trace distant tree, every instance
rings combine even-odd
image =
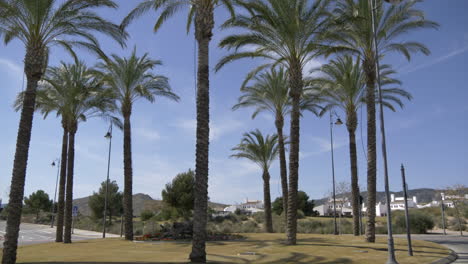
[[[32,212],[36,214],[36,221],[38,220],[40,211],[42,210],[45,211],[49,211],[51,208],[52,204],[52,200],[49,200],[49,195],[42,190],[38,190],[37,192],[33,192],[29,197],[24,197],[24,202],[26,207]]]
[[[284,209],[283,202],[283,198],[281,197],[277,197],[272,204],[272,212],[273,212],[278,215],[281,215]]]
[[[165,204],[176,209],[177,211],[183,218],[188,219],[192,215],[192,211],[194,207],[194,192],[195,176],[195,172],[190,169],[187,172],[181,173],[176,176],[171,182],[166,184],[165,188],[162,192],[162,198]]]
[[[116,181],[109,181],[108,198],[107,209],[106,216],[107,214],[110,223],[112,224],[112,216],[118,215],[119,213],[123,211],[122,196],[122,192],[119,192],[119,187]],[[98,192],[93,192],[93,194],[90,198],[88,204],[92,212],[92,216],[99,219],[103,219],[104,208],[106,189],[106,181],[101,183],[101,186]]]
[[[298,191],[298,203],[297,208],[303,212],[305,216],[313,216],[314,214],[313,207],[314,209],[314,202],[313,200],[309,200],[309,196],[303,191]],[[272,211],[277,214],[281,215],[283,211],[283,204],[282,197],[277,197],[279,198],[276,198],[272,205]]]

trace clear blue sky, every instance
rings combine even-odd
[[[410,35],[408,39],[420,41],[428,45],[432,52],[430,56],[416,56],[409,64],[399,55],[392,55],[385,58],[401,73],[397,76],[403,81],[403,87],[413,94],[414,100],[396,113],[386,113],[391,190],[401,190],[400,163],[406,163],[409,188],[441,188],[455,184],[468,184],[468,121],[466,117],[468,113],[468,66],[468,15],[468,0],[428,0],[418,5],[429,18],[441,24],[440,29],[423,31]],[[167,75],[174,90],[182,99],[179,104],[162,98],[153,104],[143,101],[136,102],[132,117],[133,140],[134,193],[146,193],[155,198],[160,198],[161,189],[178,173],[194,167],[195,140],[194,35],[185,33],[186,12],[181,12],[166,23],[160,32],[154,34],[152,30],[156,15],[151,12],[130,26],[128,48],[124,50],[108,39],[101,37],[105,52],[128,55],[136,44],[139,55],[148,52],[152,58],[161,59],[165,65],[154,70]],[[258,62],[245,60],[227,66],[218,73],[211,72],[211,129],[209,195],[212,201],[228,203],[239,202],[244,199],[263,199],[261,170],[248,161],[229,158],[231,148],[239,142],[242,133],[257,128],[266,133],[275,133],[273,118],[265,113],[251,121],[252,110],[230,111],[240,94],[239,87],[246,73]],[[13,100],[23,84],[22,74],[24,51],[22,43],[16,41],[7,46],[0,45],[0,115],[2,123],[0,146],[0,197],[6,202],[10,182],[19,116],[12,108]],[[331,188],[330,148],[328,119],[306,114],[301,121],[301,154],[299,187],[314,198],[322,198]],[[108,125],[101,119],[93,119],[79,125],[76,142],[74,198],[91,195],[105,179],[108,141],[104,138]],[[45,121],[38,113],[35,117],[28,164],[25,194],[42,189],[53,196],[57,169],[50,166],[51,162],[60,155],[62,129],[58,118],[51,114]],[[337,181],[350,181],[347,131],[345,126],[335,128],[335,156]],[[122,131],[114,131],[110,176],[123,188]],[[118,23],[138,1],[119,0],[120,8],[116,11],[103,10],[102,15]],[[366,168],[359,127],[358,132],[359,181],[362,188],[366,187]],[[211,46],[211,68],[226,51],[217,48],[217,43],[225,33],[216,29]],[[271,169],[271,191],[273,199],[280,195],[279,168],[276,162]],[[70,56],[58,48],[53,48],[49,65],[56,65],[61,60],[70,61]],[[97,59],[80,50],[80,57],[92,66]],[[383,190],[383,175],[379,165],[378,178],[378,189]],[[220,25],[226,14],[217,10],[216,25]],[[325,61],[317,60],[317,66]],[[365,125],[363,137],[365,142]]]

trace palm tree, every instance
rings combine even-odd
[[[353,53],[361,58],[366,77],[367,93],[366,101],[375,102],[376,65],[375,49],[373,43],[373,29],[370,4],[369,0],[345,0],[336,2],[336,7],[333,13],[336,23],[335,27],[329,30],[328,37],[334,41],[338,49],[342,49]],[[378,47],[381,57],[392,52],[402,53],[409,61],[412,53],[420,52],[426,55],[430,53],[429,49],[421,43],[407,40],[400,38],[410,32],[426,28],[437,28],[439,24],[425,19],[424,13],[413,6],[420,1],[403,1],[398,5],[393,5],[384,11],[382,0],[377,0],[375,22]],[[375,104],[367,104],[367,153],[368,161],[367,165],[368,217],[366,231],[366,241],[375,243],[375,215],[376,193],[376,125]]]
[[[124,135],[123,147],[124,165],[124,206],[125,228],[125,240],[133,240],[133,219],[132,196],[132,187],[133,175],[131,145],[131,117],[133,104],[139,99],[143,98],[151,102],[155,101],[156,97],[166,97],[173,100],[178,101],[179,97],[173,93],[165,76],[153,74],[151,71],[154,67],[162,65],[161,61],[150,59],[146,53],[141,57],[136,56],[136,50],[135,48],[129,58],[122,58],[114,54],[109,58],[98,64],[95,73],[99,78],[111,91],[122,116],[124,121],[123,127]]]
[[[360,235],[359,230],[359,217],[360,211],[358,177],[357,154],[355,133],[358,123],[357,111],[362,105],[366,103],[366,77],[358,59],[354,62],[352,57],[348,55],[343,57],[339,57],[317,71],[321,73],[322,77],[319,77],[311,81],[311,84],[321,90],[322,98],[326,103],[320,115],[335,108],[338,108],[344,111],[346,116],[346,124],[349,135],[349,147],[351,170],[351,187],[353,215],[353,232],[355,236]],[[387,88],[382,90],[384,105],[393,111],[395,111],[393,104],[398,104],[401,108],[403,105],[400,96],[410,100],[412,96],[407,92],[398,88]],[[383,65],[381,69],[382,85],[400,85],[399,81],[390,77],[394,72],[387,66]]]
[[[88,120],[89,118],[103,115],[114,110],[113,100],[110,93],[102,88],[102,86],[96,78],[92,75],[93,70],[88,68],[83,62],[77,61],[73,64],[67,64],[62,62],[60,67],[50,67],[43,78],[44,82],[38,87],[38,98],[36,106],[45,116],[54,111],[61,115],[68,133],[68,142],[66,174],[66,182],[65,215],[64,219],[65,225],[64,237],[63,239],[64,243],[71,243],[72,216],[73,196],[73,188],[75,141],[75,137],[78,127],[79,122]]]
[[[275,134],[263,136],[261,132],[257,128],[257,130],[246,133],[243,136],[240,143],[231,150],[235,152],[231,157],[248,159],[258,165],[263,170],[262,176],[264,187],[264,199],[265,221],[265,231],[269,233],[273,233],[270,188],[270,178],[269,169],[271,164],[278,156],[279,152],[278,135]]]
[[[190,255],[191,262],[206,262],[206,231],[208,203],[209,131],[209,44],[213,36],[214,18],[214,10],[215,6],[221,5],[227,8],[232,15],[234,15],[233,7],[230,0],[145,0],[139,4],[127,16],[120,26],[125,27],[138,17],[151,10],[160,11],[160,14],[154,26],[154,31],[158,30],[166,20],[184,7],[188,7],[187,33],[190,29],[192,22],[194,22],[195,30],[195,38],[198,44],[197,99],[196,159],[195,180],[194,203],[192,251]]]
[[[288,244],[296,245],[297,221],[297,203],[299,156],[299,133],[301,98],[304,86],[303,77],[303,70],[306,64],[319,54],[325,46],[321,46],[327,23],[326,16],[329,0],[317,1],[311,6],[307,0],[292,0],[288,1],[280,0],[252,0],[238,3],[247,15],[237,15],[224,23],[223,28],[235,28],[242,29],[244,33],[235,33],[223,39],[219,45],[235,51],[221,59],[216,67],[217,71],[226,64],[232,61],[244,58],[253,58],[257,57],[267,59],[266,63],[253,70],[254,73],[272,65],[282,64],[288,71],[291,103],[290,153],[289,162],[288,217],[287,230]]]
[[[52,45],[58,45],[73,53],[73,47],[82,47],[99,53],[99,43],[92,33],[97,32],[103,33],[113,38],[123,45],[126,36],[119,27],[102,18],[93,11],[94,8],[104,7],[117,8],[116,4],[110,0],[85,0],[81,1],[69,0],[59,3],[53,0],[38,0],[34,1],[24,0],[3,0],[2,5],[2,15],[0,19],[0,35],[6,44],[10,43],[14,38],[20,40],[24,45],[26,49],[24,61],[24,69],[27,80],[27,85],[20,118],[12,177],[9,203],[10,213],[8,218],[2,259],[2,263],[15,263],[17,244],[21,214],[27,163],[36,95],[37,86],[47,65],[49,50]]]
[[[252,116],[253,119],[261,112],[269,112],[275,117],[275,126],[277,130],[279,151],[280,169],[280,174],[282,190],[283,204],[285,215],[287,218],[288,191],[285,142],[283,133],[284,121],[284,117],[291,112],[291,99],[289,96],[289,84],[288,73],[282,66],[278,69],[272,68],[266,72],[256,72],[255,75],[248,75],[241,88],[242,95],[239,99],[237,104],[233,106],[233,110],[245,107],[252,107],[256,108]],[[313,93],[308,92],[309,88],[304,88],[304,93],[306,95],[302,98],[301,107],[302,110],[309,110],[318,116],[320,107],[318,104],[319,100],[318,96],[309,96]],[[252,80],[253,85],[246,85]]]
[[[68,134],[69,136],[68,128],[67,113],[66,109],[68,102],[65,96],[64,86],[60,86],[61,90],[59,91],[54,91],[51,89],[40,89],[46,87],[40,85],[37,90],[36,111],[40,111],[44,116],[45,119],[51,112],[56,111],[58,116],[61,116],[61,122],[63,130],[62,142],[61,161],[59,188],[59,194],[57,204],[57,213],[58,213],[56,229],[56,238],[55,242],[63,242],[64,213],[65,201],[65,190],[67,166],[68,142]],[[17,97],[14,106],[15,110],[18,111],[21,109],[25,93],[21,92]]]
[[[275,125],[277,130],[280,166],[280,171],[284,212],[287,212],[287,202],[288,192],[287,173],[286,162],[285,145],[283,132],[284,122],[284,117],[288,114],[290,114],[291,106],[291,101],[288,94],[289,92],[289,86],[287,73],[282,66],[279,70],[273,69],[270,71],[259,74],[252,79],[254,83],[250,86],[244,85],[240,88],[243,94],[239,99],[237,104],[232,108],[235,110],[244,107],[254,107],[255,110],[251,118],[255,118],[260,112],[267,111],[271,113],[275,118]]]

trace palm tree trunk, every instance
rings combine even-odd
[[[66,189],[65,214],[64,243],[71,243],[72,224],[73,194],[73,188],[74,166],[75,144],[75,137],[77,129],[77,123],[72,123],[69,129],[68,155],[67,160],[67,166]]]
[[[292,99],[291,122],[290,135],[290,146],[289,169],[289,191],[287,219],[287,237],[289,245],[296,245],[297,225],[297,203],[298,183],[299,161],[300,117],[300,101],[303,87],[302,68],[299,61],[293,61],[290,66],[290,81],[291,85],[290,96]]]
[[[271,204],[270,185],[270,175],[267,169],[265,169],[263,173],[264,189],[264,202],[265,222],[265,231],[268,233],[273,233],[272,216]]]
[[[356,112],[347,112],[347,125],[349,136],[349,150],[350,154],[351,174],[351,191],[352,199],[353,221],[353,233],[356,237],[360,235],[360,220],[359,213],[360,215],[359,196],[360,196],[358,182],[357,152],[355,135],[355,131],[357,126],[357,116]]]
[[[23,101],[22,109],[19,124],[13,168],[10,188],[8,209],[8,217],[6,227],[6,233],[4,237],[2,264],[10,264],[16,262],[16,255],[19,230],[21,219],[24,191],[27,164],[35,106],[37,85],[42,76],[44,67],[43,51],[38,48],[28,48],[25,57],[25,71],[27,78],[27,86]]]
[[[280,170],[281,182],[283,202],[283,210],[285,218],[285,224],[287,221],[288,196],[288,187],[286,162],[284,138],[283,134],[284,120],[283,116],[279,115],[277,115],[275,123],[277,129],[278,139],[279,150]]]
[[[208,201],[208,181],[209,159],[209,46],[212,36],[212,30],[214,26],[213,1],[200,1],[195,1],[195,37],[198,43],[197,101],[197,119],[196,142],[196,166],[195,175],[194,198],[193,233],[192,246],[192,250],[189,257],[192,263],[206,263],[206,232]]]
[[[132,170],[132,163],[131,140],[131,131],[130,114],[129,110],[124,116],[124,145],[123,149],[124,153],[124,201],[125,235],[125,240],[133,240],[133,220],[132,187],[132,180],[133,175]]]
[[[376,158],[376,121],[375,98],[375,89],[376,71],[374,58],[366,58],[363,63],[364,69],[367,79],[366,103],[367,109],[367,190],[368,194],[367,201],[367,211],[368,219],[366,225],[366,241],[373,243],[375,242],[375,232],[376,202]]]
[[[67,163],[68,139],[68,131],[65,124],[62,120],[63,132],[61,162],[59,186],[58,204],[56,234],[56,242],[63,242],[64,215],[65,195],[65,191]]]

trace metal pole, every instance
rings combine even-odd
[[[401,171],[403,186],[403,190],[405,202],[405,215],[406,227],[408,246],[408,252],[409,256],[413,256],[412,244],[411,242],[410,223],[409,212],[407,198],[408,200],[407,191],[407,186],[405,176],[405,169],[402,163],[401,167]]]
[[[385,126],[384,121],[383,102],[381,85],[380,74],[379,56],[377,39],[375,17],[375,6],[374,0],[370,0],[371,15],[372,21],[372,26],[375,54],[376,67],[377,81],[378,90],[380,117],[380,128],[382,144],[382,157],[384,164],[385,191],[386,198],[387,216],[388,243],[388,257],[387,264],[396,264],[399,262],[396,261],[393,237],[392,222],[391,216],[390,199],[389,180],[388,173],[387,154],[386,145]]]
[[[444,198],[444,195],[441,195],[441,200],[442,198],[441,202],[442,216],[442,222],[443,232],[445,236],[446,234],[445,218]]]
[[[61,160],[59,159],[58,158],[57,169],[56,184],[55,189],[54,198],[51,211],[51,228],[55,227],[54,226],[55,216],[55,206],[56,200],[57,188],[59,176],[60,168],[61,164]]]
[[[109,142],[108,159],[107,176],[106,180],[105,199],[103,217],[103,232],[102,237],[105,238],[106,236],[106,214],[107,210],[108,192],[109,179],[110,161],[112,137],[112,122],[110,125],[109,133],[111,134],[108,134],[105,136],[109,135]]]
[[[330,111],[330,129],[331,149],[331,154],[332,172],[333,192],[333,207],[334,227],[334,235],[338,235],[337,229],[336,210],[336,203],[335,184],[335,179],[334,162],[334,158],[333,139],[333,128],[332,115],[332,111]]]
[[[123,233],[123,214],[121,214],[121,218],[120,233],[120,237],[122,237]]]

